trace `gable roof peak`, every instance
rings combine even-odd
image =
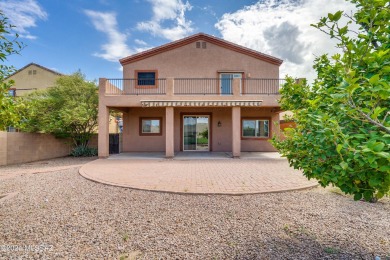
[[[203,40],[212,43],[221,47],[235,51],[279,66],[283,63],[283,60],[277,58],[254,50],[219,38],[202,32],[198,33],[160,46],[145,51],[128,56],[119,60],[122,66],[130,63],[150,57],[166,51],[172,50],[199,40]]]
[[[60,76],[65,75],[63,74],[58,72],[43,66],[33,62],[30,63],[17,70],[13,73],[6,78],[8,78],[15,75],[16,74],[22,71],[28,67],[33,65],[38,67],[42,69],[52,73]]]

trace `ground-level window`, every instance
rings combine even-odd
[[[156,81],[157,76],[157,72],[155,71],[136,71],[136,75],[137,85],[139,87],[157,87],[157,79]]]
[[[245,138],[269,138],[269,120],[267,119],[243,119],[242,122],[242,137]]]
[[[140,118],[140,135],[149,135],[147,136],[154,135],[161,135],[162,133],[162,118]]]

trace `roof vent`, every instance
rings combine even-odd
[[[201,44],[200,42],[196,42],[196,48],[200,48]]]
[[[206,42],[202,42],[202,48],[205,49],[206,49]]]

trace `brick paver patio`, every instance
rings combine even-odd
[[[195,194],[248,194],[276,192],[309,188],[313,187],[317,185],[317,181],[308,181],[300,172],[289,167],[287,160],[283,159],[249,159],[201,160],[197,159],[193,160],[142,159],[136,159],[127,159],[113,160],[101,159],[88,163],[81,167],[80,174],[86,178],[95,181],[111,185],[145,190]]]

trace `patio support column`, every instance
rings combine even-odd
[[[104,100],[106,89],[106,84],[107,80],[103,78],[99,78],[99,100],[98,123],[98,154],[99,158],[107,158],[109,155],[109,108],[105,105]]]
[[[241,147],[241,124],[240,120],[241,116],[241,108],[239,107],[232,107],[232,152],[233,158],[238,158],[240,157]]]
[[[166,107],[165,127],[166,131],[165,130],[166,140],[166,158],[173,158],[174,156],[174,108],[172,107]]]

